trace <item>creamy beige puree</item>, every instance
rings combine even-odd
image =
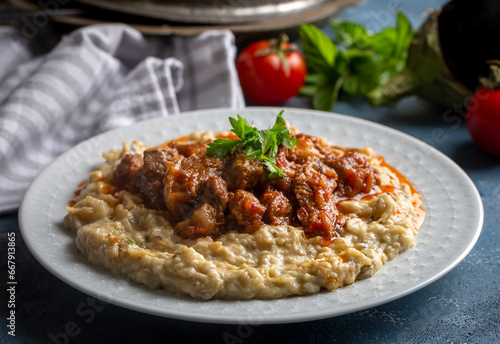
[[[149,287],[204,300],[214,298],[237,299],[273,299],[296,295],[304,295],[337,289],[374,275],[386,262],[415,245],[414,237],[423,219],[419,196],[407,181],[371,149],[353,149],[345,147],[332,147],[321,139],[321,147],[329,147],[336,157],[353,151],[368,161],[376,179],[369,191],[346,197],[339,193],[328,196],[338,213],[336,231],[315,236],[317,224],[312,222],[313,215],[306,219],[295,214],[287,214],[285,224],[273,225],[273,220],[265,221],[267,215],[262,215],[262,226],[239,231],[238,218],[230,203],[221,212],[227,217],[218,221],[212,235],[200,235],[200,225],[187,234],[178,230],[192,218],[173,219],[167,208],[145,206],[144,195],[116,185],[114,171],[125,156],[133,154],[140,157],[147,148],[140,142],[124,144],[122,149],[103,153],[105,162],[97,167],[75,192],[76,196],[67,208],[65,226],[75,234],[78,250],[92,263],[135,282]],[[296,165],[294,172],[289,172],[291,183],[287,186],[297,194],[295,176],[305,165]],[[211,134],[195,133],[186,143],[211,139]],[[294,212],[307,207],[295,200],[289,201]],[[228,199],[234,204],[236,191],[229,190]],[[175,162],[165,166],[167,173],[177,166]],[[324,208],[317,208],[320,218]],[[220,221],[234,224],[228,227]],[[341,184],[341,173],[336,184]]]

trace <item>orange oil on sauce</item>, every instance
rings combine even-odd
[[[108,234],[107,238],[110,245],[116,245],[118,248],[118,258],[121,258],[122,254],[122,248],[119,241],[117,237],[112,236]]]
[[[167,146],[171,143],[173,142],[177,143],[186,142],[192,140],[190,136],[182,136],[177,138],[163,142],[157,147],[163,147]],[[232,140],[238,140],[239,138],[236,134],[231,131],[227,131],[229,132],[224,132],[218,133],[215,135],[215,139],[224,138],[226,138]]]
[[[425,218],[425,213],[422,202],[422,198],[420,194],[409,180],[395,168],[387,163],[383,157],[380,157],[381,161],[380,165],[387,168],[396,175],[400,182],[409,185],[411,193],[410,200],[414,207],[417,213],[417,219],[416,228],[418,229],[423,222]],[[392,188],[398,190],[393,186],[387,186]],[[382,192],[388,192],[387,190]],[[385,187],[383,185],[382,189]]]
[[[80,181],[77,188],[73,193],[75,197],[71,199],[68,201],[68,205],[69,207],[73,207],[77,202],[78,198],[79,195],[80,197],[81,192],[85,187],[87,183],[87,180],[85,179],[81,181]]]
[[[101,189],[101,193],[110,195],[116,198],[118,195],[121,189],[114,185],[109,182],[108,178],[103,177],[98,179],[94,182],[98,183],[102,183],[105,185],[102,185]]]

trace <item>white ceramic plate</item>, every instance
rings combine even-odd
[[[255,123],[259,127],[268,128],[273,122],[280,108],[248,108],[239,110],[221,109],[200,111],[147,121],[99,135],[78,145],[59,157],[36,178],[26,193],[19,214],[23,238],[33,254],[43,266],[60,279],[83,292],[107,302],[138,311],[172,318],[217,323],[285,323],[311,320],[336,316],[373,307],[405,296],[435,281],[456,266],[470,251],[479,237],[483,221],[483,209],[480,197],[474,185],[465,173],[451,160],[430,146],[398,131],[367,121],[340,115],[300,109],[286,109],[284,118],[305,133],[326,137],[331,143],[357,147],[370,146],[385,157],[387,162],[405,174],[422,195],[426,218],[417,236],[415,247],[389,262],[373,277],[329,293],[269,301],[260,300],[242,301],[200,301],[169,295],[161,291],[153,291],[120,278],[90,264],[77,252],[73,236],[62,228],[62,224],[68,200],[73,197],[73,191],[94,167],[103,161],[101,153],[113,148],[120,148],[123,141],[141,140],[151,146],[199,129],[224,130],[229,128],[228,116],[239,114]]]

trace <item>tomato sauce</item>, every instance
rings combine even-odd
[[[381,161],[380,165],[387,168],[396,175],[400,182],[409,185],[412,194],[410,199],[417,213],[416,229],[418,229],[423,222],[425,218],[425,212],[423,208],[422,198],[420,194],[409,180],[395,168],[387,163],[383,157],[380,157]],[[385,192],[390,192],[388,191],[382,191]],[[391,188],[395,189],[394,187]]]

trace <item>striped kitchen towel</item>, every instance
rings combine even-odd
[[[9,28],[0,28],[0,213],[17,209],[28,185],[38,172],[60,154],[81,141],[103,131],[154,117],[174,115],[184,111],[219,107],[240,108],[245,106],[234,65],[236,50],[232,33],[228,31],[209,31],[194,37],[146,37],[130,27],[119,24],[85,27],[68,35],[48,53],[41,56],[32,56],[25,39],[17,39],[20,34]]]

